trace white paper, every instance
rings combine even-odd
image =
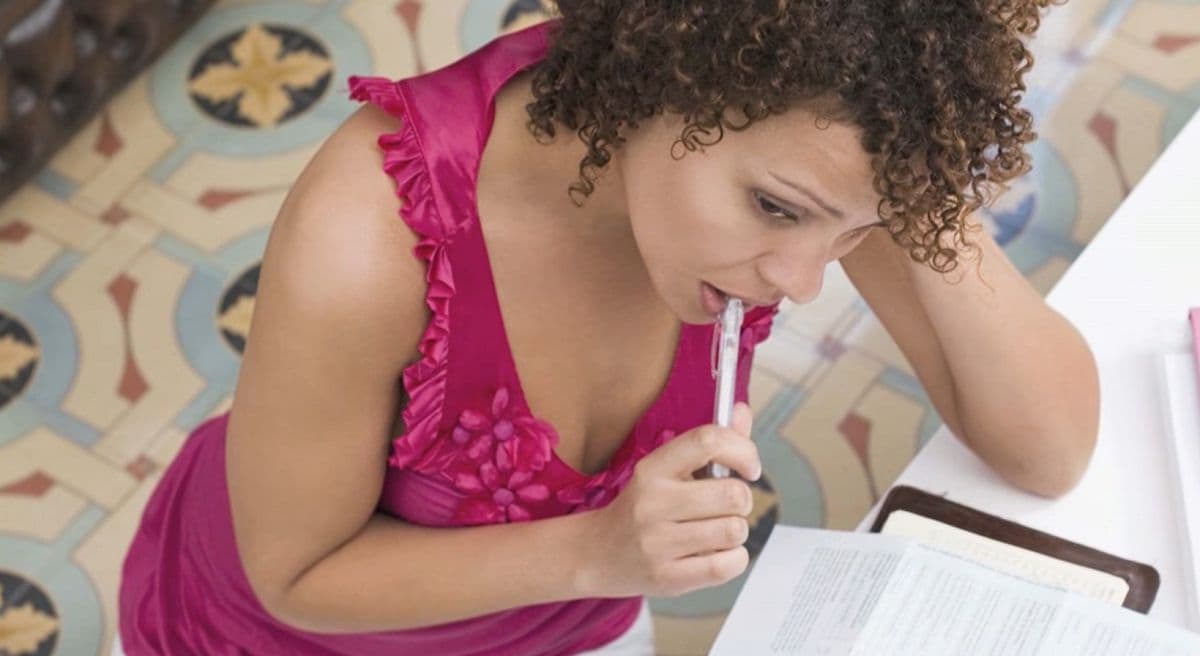
[[[1172,481],[1181,518],[1179,542],[1185,558],[1187,574],[1184,578],[1187,589],[1189,625],[1194,629],[1200,629],[1200,526],[1200,384],[1195,357],[1189,353],[1169,353],[1162,356],[1163,385],[1162,394],[1164,417],[1168,431],[1167,437],[1174,476]]]
[[[712,654],[801,653],[788,650],[803,648],[805,654],[843,654],[848,653],[910,543],[909,539],[875,535],[878,540],[856,543],[835,532],[793,528],[777,525],[715,643]],[[838,577],[829,577],[829,560],[841,559]]]
[[[1066,591],[1039,585],[920,544],[912,538],[776,526],[709,654],[716,656],[795,654],[819,656],[909,654],[913,656],[958,656],[962,654],[992,654],[1042,656],[1135,656],[1200,654],[1200,637],[1151,620],[1132,611]]]
[[[1029,584],[1015,577],[988,570],[956,557],[914,543],[903,560],[865,631],[849,654],[903,654],[917,656],[976,654],[1037,655],[1043,639],[1066,595],[1063,591]]]
[[[1176,627],[1155,621],[1127,609],[1113,607],[1089,598],[1069,594],[1042,646],[1039,656],[1056,656],[1060,654],[1093,654],[1100,656],[1194,656],[1200,653],[1200,636]]]

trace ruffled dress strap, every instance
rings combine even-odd
[[[419,134],[403,90],[404,82],[373,76],[350,76],[348,80],[351,99],[374,104],[402,122],[398,131],[381,135],[377,141],[384,155],[383,169],[396,182],[396,195],[405,202],[401,212],[403,218],[418,234],[443,241],[449,239],[458,226],[447,217],[443,217],[432,192],[430,174]]]
[[[752,308],[746,315],[742,323],[740,345],[742,349],[752,349],[760,343],[766,340],[770,335],[774,320],[779,310],[779,303],[771,305]]]
[[[405,433],[394,438],[389,464],[397,470],[438,471],[447,465],[452,445],[439,436],[447,427],[443,421],[447,403],[453,299],[457,293],[454,268],[468,284],[478,263],[463,259],[461,247],[480,237],[472,227],[476,220],[475,177],[492,118],[494,93],[505,80],[543,58],[552,24],[541,24],[496,40],[444,69],[397,81],[375,76],[352,76],[348,78],[351,99],[373,103],[401,121],[398,131],[377,138],[384,155],[383,169],[395,182],[397,195],[403,201],[398,213],[419,238],[413,254],[427,265],[426,304],[432,314],[419,345],[421,357],[403,370],[403,384],[409,398],[402,415]],[[455,312],[470,314],[470,307],[459,307]]]
[[[448,242],[456,226],[443,219],[431,192],[431,180],[419,136],[402,90],[402,83],[379,77],[350,76],[350,98],[376,105],[401,120],[399,131],[379,136],[378,143],[384,154],[384,170],[395,182],[397,195],[402,201],[400,212],[403,219],[420,237],[413,254],[427,265],[426,279],[428,286],[426,300],[431,316],[419,344],[420,358],[403,370],[403,381],[409,400],[402,414],[405,429],[404,440],[397,439],[397,445],[389,459],[389,464],[398,467],[421,466],[415,459],[429,451],[428,447],[436,439],[442,416],[447,376],[450,302],[455,292],[454,278],[447,251]]]
[[[736,387],[736,398],[746,402],[749,398],[749,381],[756,347],[770,336],[775,317],[779,310],[779,303],[771,305],[752,308],[744,317],[740,335],[740,348],[741,354],[738,365],[738,381]]]

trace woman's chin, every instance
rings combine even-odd
[[[659,287],[657,296],[669,312],[678,320],[686,324],[697,325],[711,324],[717,319],[710,314],[704,306],[703,300],[698,292],[686,293],[677,292],[665,295]]]
[[[709,315],[703,307],[693,300],[693,302],[684,304],[682,306],[671,304],[671,311],[678,319],[684,323],[694,325],[711,325],[716,319]]]

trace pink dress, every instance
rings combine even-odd
[[[588,477],[559,458],[554,450],[559,437],[554,427],[530,414],[508,345],[475,202],[476,174],[493,119],[493,96],[506,81],[543,58],[554,25],[544,24],[500,38],[445,69],[402,81],[350,77],[351,97],[377,105],[402,120],[399,132],[378,138],[385,157],[384,169],[408,203],[401,216],[421,238],[413,254],[427,264],[427,304],[433,314],[420,343],[421,357],[402,372],[409,401],[403,413],[406,432],[394,439],[378,510],[419,526],[446,527],[528,521],[595,509],[609,503],[629,479],[636,461],[675,435],[711,420],[714,383],[711,372],[712,325],[683,325],[669,379],[602,472]],[[617,638],[634,622],[641,598],[593,598],[515,608],[475,618],[412,630],[346,634],[304,633],[273,619],[254,596],[236,551],[224,465],[226,415],[205,422],[192,433],[152,494],[124,564],[119,596],[121,641],[130,655],[318,654],[563,655],[601,647]],[[743,324],[736,398],[746,400],[752,348],[768,336],[776,306],[751,310]]]

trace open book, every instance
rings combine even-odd
[[[716,656],[735,656],[787,654],[820,655],[858,654],[869,655],[907,654],[925,656],[984,654],[1067,656],[1176,656],[1200,654],[1200,636],[1154,620],[1119,605],[1130,589],[1128,580],[1059,561],[1030,558],[1036,552],[1009,551],[990,543],[962,542],[962,535],[948,536],[961,542],[944,550],[930,545],[946,539],[945,525],[911,514],[891,513],[903,533],[923,533],[925,543],[907,535],[853,533],[781,526],[776,527],[709,654]],[[1048,578],[1053,584],[1035,582],[1030,576]]]

